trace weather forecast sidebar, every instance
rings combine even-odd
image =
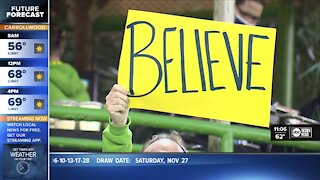
[[[48,77],[48,59],[49,53],[48,34],[49,30],[48,17],[48,0],[30,0],[26,1],[16,0],[4,0],[0,2],[0,106],[0,179],[48,179]]]

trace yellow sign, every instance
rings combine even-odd
[[[273,63],[276,33],[276,29],[241,25],[169,15],[133,10],[129,10],[125,30],[119,67],[118,83],[127,89],[130,94],[130,107],[134,108],[151,110],[228,121],[265,127],[269,127],[269,122],[271,98]]]

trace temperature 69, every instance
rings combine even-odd
[[[11,106],[21,106],[24,101],[26,101],[26,98],[9,98],[8,101],[8,105]]]

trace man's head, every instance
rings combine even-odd
[[[153,136],[152,139],[146,142],[143,148],[143,152],[179,152],[183,153],[187,151],[186,150],[184,146],[184,143],[180,135],[175,131],[174,131],[169,134],[165,133],[164,133],[156,135]]]
[[[236,15],[236,19],[235,23],[250,25],[256,25],[258,21],[261,16],[265,4],[265,0],[236,0],[236,6],[235,11]]]

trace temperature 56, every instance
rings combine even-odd
[[[21,106],[24,100],[25,102],[26,100],[26,98],[9,98],[8,101],[8,105],[11,106]]]
[[[21,78],[24,73],[26,73],[26,70],[9,70],[8,73],[8,77],[11,78]]]
[[[21,50],[23,47],[24,46],[26,45],[26,42],[8,42],[8,50]]]

